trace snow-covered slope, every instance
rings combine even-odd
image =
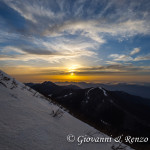
[[[100,137],[107,137],[106,135],[100,132],[70,115],[65,111],[46,99],[46,98],[37,92],[17,81],[0,70],[0,150],[92,150],[111,150],[115,147],[117,147],[117,143],[113,142],[109,143],[84,143],[79,146],[77,140],[71,143],[67,142],[67,134],[74,134],[76,138],[81,135],[85,136],[85,135],[89,136]],[[126,147],[125,149],[128,150],[132,148]]]

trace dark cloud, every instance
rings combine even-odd
[[[43,55],[62,55],[59,53],[54,51],[43,49],[36,48],[30,47],[25,47],[21,49],[23,51],[29,54]]]
[[[150,74],[150,67],[140,66],[135,66],[131,64],[127,65],[119,64],[121,65],[109,65],[105,66],[91,67],[80,68],[79,71],[76,71],[77,74],[100,74],[98,75],[103,74],[141,74],[147,72],[149,72]]]

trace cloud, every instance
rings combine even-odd
[[[72,61],[78,58],[80,58],[84,56],[89,57],[95,57],[96,55],[96,53],[92,51],[88,50],[88,48],[91,48],[92,50],[93,44],[87,43],[77,42],[77,43],[74,41],[71,43],[66,44],[61,41],[62,42],[57,41],[56,43],[50,44],[49,42],[41,41],[41,44],[39,48],[37,47],[22,45],[18,47],[16,46],[7,46],[2,48],[3,55],[1,55],[0,60],[3,61],[13,60],[14,61],[20,61],[41,60],[45,61],[49,63],[61,63],[63,60],[65,63],[65,60],[70,60]],[[35,43],[37,42],[36,40]],[[66,40],[65,38],[64,40]],[[42,48],[43,46],[43,50]]]
[[[96,0],[90,1],[84,1],[76,0],[75,2],[67,1],[63,1],[63,2],[59,0],[55,1],[39,1],[31,0],[33,1],[25,0],[27,1],[19,0],[13,1],[7,0],[3,0],[6,4],[20,14],[23,18],[27,20],[26,24],[27,23],[29,27],[28,33],[37,34],[47,35],[56,34],[66,31],[70,33],[78,30],[82,30],[92,35],[96,33],[101,33],[105,33],[113,35],[120,35],[123,37],[128,37],[133,36],[139,34],[150,34],[148,16],[149,18],[149,2],[147,5],[143,2],[144,3],[136,2],[137,3],[131,2],[126,2],[124,1],[120,2],[117,0],[112,0],[108,2],[106,1],[100,2]],[[135,7],[139,7],[142,6],[146,9],[145,10],[139,9],[138,12],[135,12]],[[95,39],[98,39],[98,34]],[[113,11],[113,13],[110,12]]]
[[[134,48],[133,51],[130,52],[130,55],[132,55],[136,54],[140,52],[140,48]]]
[[[43,55],[60,55],[58,53],[50,51],[51,50],[41,49],[37,47],[38,48],[36,48],[28,46],[22,45],[18,47],[16,46],[7,46],[2,48],[2,52],[7,53],[8,53],[8,56],[10,51],[12,56],[12,52],[17,52],[13,54],[13,55],[17,54],[15,55],[22,54],[27,55],[28,54]]]
[[[122,63],[120,63],[113,61],[107,61],[104,63],[111,65],[122,65]]]
[[[39,67],[28,65],[18,65],[16,66],[9,66],[1,67],[3,71],[4,70],[11,70],[12,73],[22,74],[26,75],[26,74],[30,75],[34,74],[32,75],[56,75],[65,74],[66,70],[65,68],[62,68],[61,71],[59,67],[45,67],[41,66],[43,67],[37,66]]]
[[[12,1],[8,0],[4,0],[4,1],[8,6],[12,8],[16,11],[23,17],[28,20],[34,23],[38,23],[38,16],[40,20],[43,16],[46,20],[46,18],[53,19],[59,19],[63,18],[63,14],[62,12],[60,13],[56,13],[53,11],[52,11],[50,7],[48,7],[49,5],[53,6],[52,3],[52,2],[45,1],[45,3],[38,1],[33,1],[35,0],[29,1],[30,0],[25,1],[21,0]]]
[[[116,64],[118,63],[114,61],[118,61],[123,62],[128,62],[133,61],[131,62],[138,61],[143,61],[150,60],[150,54],[145,55],[141,56],[134,57],[132,56],[140,52],[141,49],[139,48],[135,48],[130,52],[131,53],[127,55],[123,54],[110,54],[108,57],[113,59],[113,61],[106,61],[107,64]]]
[[[124,74],[128,75],[135,74],[139,74],[146,73],[144,72],[150,73],[150,67],[148,66],[136,66],[132,64],[114,64],[110,65],[101,66],[91,67],[87,67],[77,68],[79,69],[75,72],[78,74],[113,74],[111,73],[116,74]]]
[[[121,54],[122,55],[116,54],[112,54],[108,56],[111,58],[113,58],[114,61],[132,61],[134,59],[132,57],[127,55]]]
[[[140,52],[141,49],[139,48],[135,48],[130,52],[131,53],[127,55],[123,54],[111,54],[110,53],[109,58],[112,58],[114,62],[115,61],[122,61],[126,62],[131,61],[138,61],[138,59],[142,58],[138,56],[136,57],[138,58],[133,58],[133,54],[134,55]]]
[[[77,76],[80,75],[141,75],[147,73],[145,74],[150,74],[150,67],[148,66],[137,66],[130,64],[125,64],[127,65],[121,64],[117,64],[115,65],[111,65],[99,66],[93,67],[95,66],[87,67],[79,67],[74,70],[74,72]],[[11,70],[11,72],[15,72],[19,74],[24,74],[45,75],[66,75],[70,74],[70,73],[66,67],[62,67],[60,70],[60,67],[43,67],[37,66],[39,67],[28,65],[18,65],[14,66],[5,66],[0,68],[6,70]]]
[[[134,59],[134,61],[139,61],[150,60],[150,54],[149,54],[145,56],[139,56]]]

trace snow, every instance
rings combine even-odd
[[[67,97],[73,94],[71,93],[67,94],[69,95],[64,95],[64,97]]]
[[[100,88],[103,92],[105,96],[108,96],[106,92],[103,88],[99,87],[99,90]]]
[[[72,95],[72,93],[69,93],[69,95]]]
[[[46,100],[46,98],[37,92],[17,81],[1,71],[0,72],[0,150],[92,150],[90,149],[97,150],[99,149],[104,150],[112,150],[112,146],[117,144],[113,142],[109,143],[85,143],[79,146],[77,141],[71,143],[67,142],[66,138],[68,134],[72,134],[77,137],[81,135],[86,135],[89,133],[98,133],[92,136],[96,136],[103,137],[103,136],[108,137],[108,136],[98,131],[92,127],[75,118],[68,113],[52,103],[51,101]],[[126,150],[131,150],[131,148],[127,146]]]
[[[67,94],[63,96],[64,98],[69,96],[73,94],[72,93],[68,93],[70,94]],[[63,97],[59,97],[57,98],[61,98]]]
[[[95,88],[90,88],[87,92],[87,99],[91,98],[89,96],[90,91],[91,91]]]

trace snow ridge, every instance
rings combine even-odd
[[[91,98],[89,96],[90,91],[91,91],[95,88],[91,88],[87,91],[87,92],[86,96],[87,94],[87,99]]]
[[[106,97],[107,96],[108,96],[106,91],[101,87],[98,88],[101,89]]]

